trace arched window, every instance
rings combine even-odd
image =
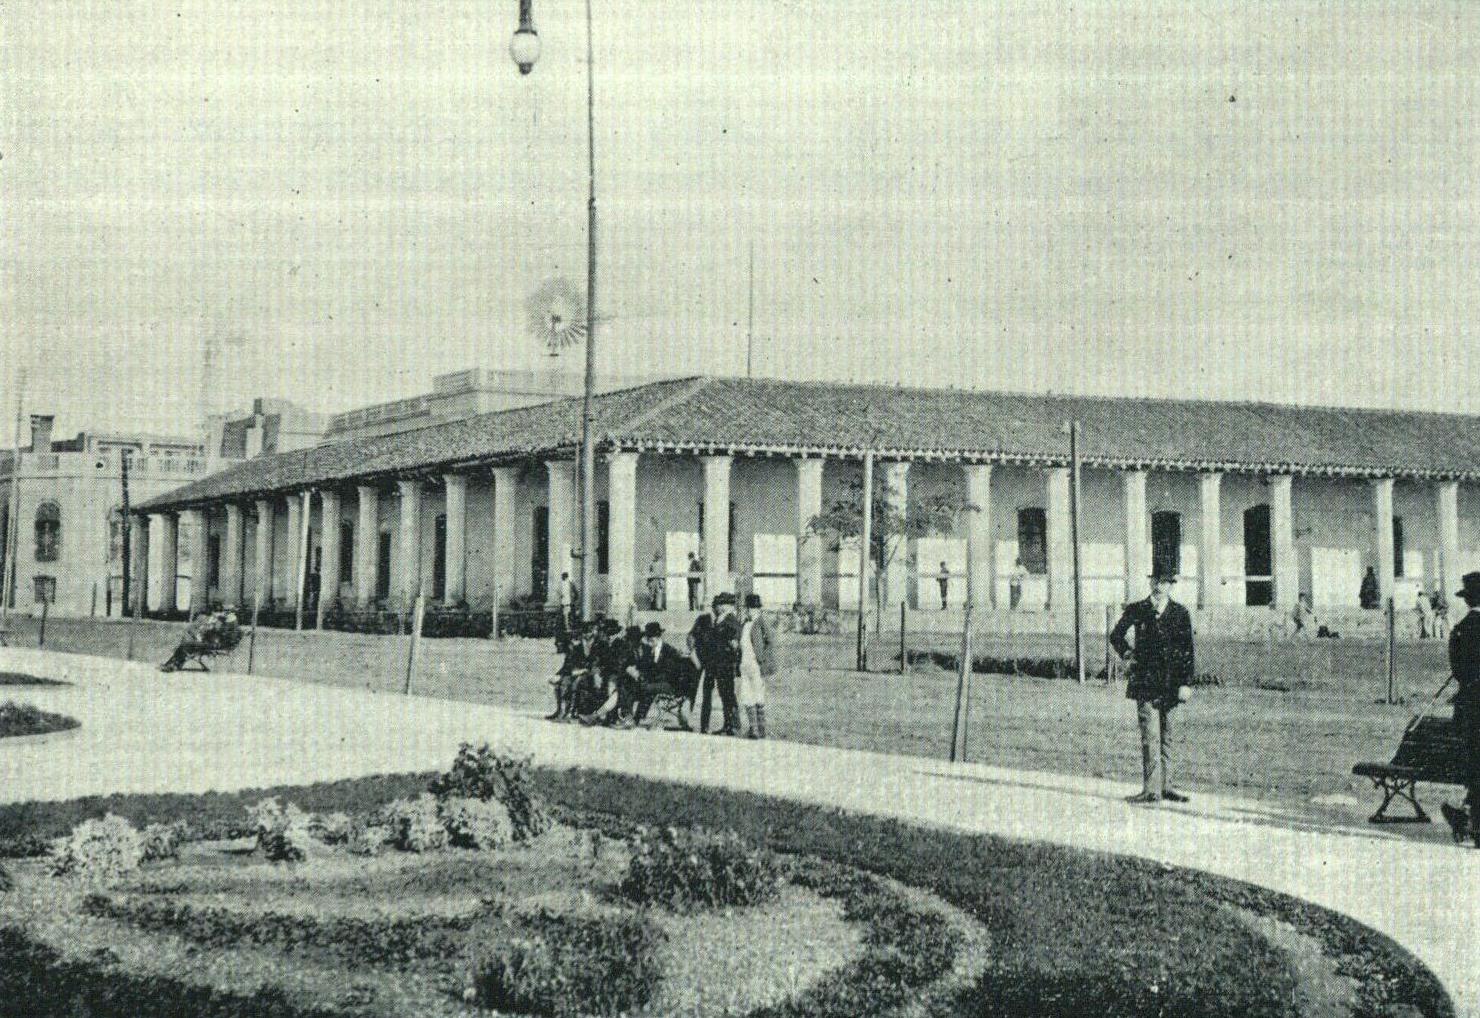
[[[55,562],[59,558],[61,534],[61,522],[59,506],[52,502],[44,502],[37,508],[35,520],[35,562]]]

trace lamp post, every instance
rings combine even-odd
[[[586,0],[588,113],[588,221],[585,361],[579,469],[580,475],[581,530],[579,555],[581,568],[580,601],[582,619],[591,619],[597,561],[595,550],[595,469],[592,424],[596,330],[597,209],[595,182],[594,128],[594,61],[591,0]],[[532,19],[532,0],[519,0],[519,26],[511,40],[509,54],[523,76],[529,74],[540,55],[541,45]]]

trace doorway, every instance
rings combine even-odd
[[[549,589],[548,565],[549,543],[549,506],[534,506],[532,520],[531,595],[539,603],[545,603]]]
[[[1243,515],[1244,531],[1244,566],[1246,589],[1246,606],[1268,606],[1273,602],[1272,555],[1270,520],[1270,509],[1268,505],[1258,505],[1246,510]]]

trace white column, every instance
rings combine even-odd
[[[297,493],[289,493],[286,498],[287,508],[287,520],[285,546],[286,554],[284,579],[286,588],[284,602],[287,609],[296,609],[301,588],[298,575],[303,564],[299,560],[302,521],[304,520],[302,499]]]
[[[1221,540],[1221,474],[1217,473],[1201,474],[1199,480],[1200,502],[1200,542],[1198,556],[1202,607],[1217,606],[1223,600],[1221,564],[1222,549]]]
[[[729,532],[730,514],[730,478],[732,457],[725,455],[701,456],[704,473],[704,492],[703,561],[705,577],[704,599],[708,600],[722,592],[731,592]]]
[[[1458,531],[1458,481],[1446,481],[1438,484],[1436,490],[1439,545],[1438,572],[1439,588],[1446,599],[1452,599],[1460,584],[1462,571]]]
[[[893,608],[908,603],[910,570],[908,538],[902,533],[895,533],[886,539],[884,553],[888,563],[884,574],[885,608]],[[908,510],[908,473],[910,465],[909,461],[897,461],[884,464],[884,495],[888,513],[894,519],[906,519]]]
[[[360,608],[369,608],[375,600],[378,558],[379,520],[379,492],[377,487],[372,485],[357,485],[358,502],[357,523],[354,532],[355,549],[354,566],[355,600]]]
[[[174,514],[166,513],[159,516],[160,542],[160,596],[159,607],[162,612],[171,613],[177,609],[178,547],[178,518]]]
[[[1047,504],[1047,545],[1049,593],[1049,608],[1055,611],[1070,611],[1073,605],[1073,560],[1070,497],[1070,467],[1054,467],[1046,470]]]
[[[272,571],[273,555],[274,503],[270,500],[262,499],[256,501],[257,525],[255,539],[256,603],[264,608],[270,605],[273,593]]]
[[[500,606],[507,604],[515,594],[516,518],[516,496],[519,470],[513,467],[495,467],[492,472],[494,481],[493,502],[493,574],[496,597]]]
[[[1148,576],[1151,564],[1146,560],[1146,548],[1149,540],[1146,495],[1147,473],[1143,470],[1128,470],[1121,473],[1123,496],[1125,595],[1127,601],[1143,599],[1149,594]]]
[[[147,607],[149,578],[149,516],[138,514],[132,516],[127,522],[131,530],[130,598],[133,604],[123,606],[126,613],[136,612],[141,615]]]
[[[1274,604],[1281,608],[1292,608],[1298,599],[1299,575],[1293,532],[1292,479],[1289,474],[1270,477],[1271,507],[1271,542]]]
[[[467,476],[462,474],[444,474],[446,531],[444,573],[444,602],[452,604],[464,601],[466,596],[465,569]]]
[[[823,537],[811,529],[811,522],[822,513],[822,491],[824,460],[815,458],[796,460],[798,491],[797,569],[797,604],[807,606],[820,607],[822,603],[823,573]]]
[[[574,463],[570,461],[549,461],[545,464],[548,477],[548,533],[546,601],[551,606],[559,603],[559,586],[562,573],[569,573],[572,582],[579,586],[580,577],[571,554],[574,544],[573,504],[574,500]]]
[[[1395,564],[1394,558],[1393,493],[1394,482],[1392,478],[1378,478],[1371,482],[1373,501],[1375,571],[1378,581],[1380,604],[1385,606],[1394,593],[1394,582]]]
[[[341,503],[339,491],[325,489],[320,494],[321,566],[316,628],[322,630],[327,612],[333,605],[338,596],[341,579],[340,570],[341,532]]]
[[[967,464],[964,468],[966,480],[968,509],[965,524],[967,543],[967,580],[970,603],[977,609],[990,609],[994,602],[992,531],[991,464]]]
[[[395,587],[401,604],[407,607],[411,606],[420,590],[421,544],[421,509],[423,482],[416,479],[402,479],[397,481],[399,496],[398,529],[398,545],[400,570],[399,581]]]
[[[182,518],[188,520],[191,526],[191,563],[192,573],[190,610],[192,615],[206,611],[209,602],[207,567],[208,542],[207,517],[203,510],[192,509],[182,512]]]
[[[221,569],[221,600],[226,607],[239,608],[242,604],[244,537],[242,506],[236,503],[228,503],[225,507],[226,519],[225,539]]]
[[[612,453],[608,459],[608,596],[607,613],[613,617],[624,618],[628,609],[634,604],[636,481],[638,454],[633,452]]]

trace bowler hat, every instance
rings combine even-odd
[[[748,593],[745,598],[745,608],[758,608],[762,607],[762,600],[759,594],[753,593]]]
[[[643,630],[643,638],[661,638],[664,632],[662,625],[656,621],[650,621],[645,626]]]
[[[625,628],[624,634],[627,639],[632,640],[640,639],[642,635],[642,629],[635,625],[630,625]]]
[[[734,594],[726,592],[715,596],[713,602],[715,607],[726,605],[737,605],[737,600]]]
[[[1462,578],[1462,589],[1455,592],[1456,596],[1461,598],[1468,602],[1480,602],[1480,571],[1465,573]]]
[[[1164,570],[1160,571],[1154,571],[1147,577],[1154,582],[1162,582],[1172,584],[1177,583],[1177,575],[1171,571]]]
[[[622,624],[617,620],[613,618],[603,619],[600,625],[600,631],[607,635],[615,635],[622,632]]]

